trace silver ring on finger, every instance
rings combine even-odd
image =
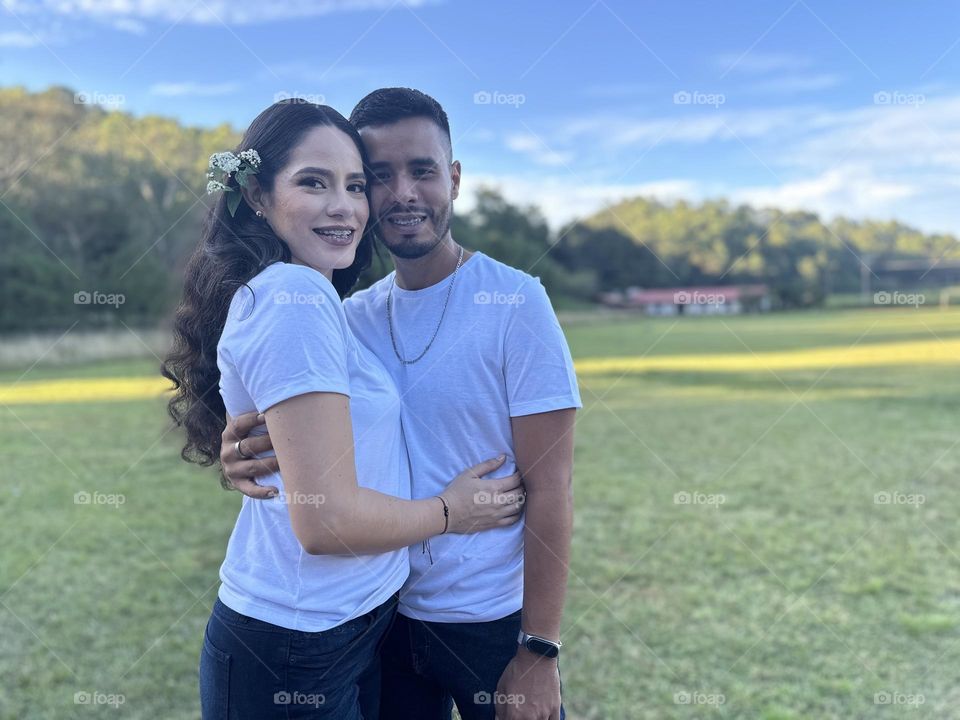
[[[242,458],[246,460],[251,460],[256,458],[252,455],[247,455],[242,448],[242,443],[245,438],[243,438],[235,442],[235,449],[238,455]]]

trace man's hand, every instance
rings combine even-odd
[[[254,479],[280,471],[276,456],[258,458],[254,456],[273,449],[272,442],[268,434],[249,437],[250,432],[255,428],[265,423],[264,415],[252,412],[233,418],[227,415],[227,425],[222,434],[220,457],[222,472],[230,486],[249,497],[257,499],[270,499],[279,493],[276,487],[258,485]],[[236,445],[241,440],[241,447],[244,455],[251,459],[246,459],[239,454]]]
[[[499,681],[495,698],[497,720],[560,720],[561,696],[559,673],[557,660],[537,655],[523,648],[518,648],[517,654],[509,663]]]

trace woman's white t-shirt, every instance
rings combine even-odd
[[[340,299],[330,281],[311,267],[277,262],[262,271],[234,294],[218,346],[219,387],[228,413],[233,416],[256,410],[261,412],[286,399],[310,392],[332,392],[349,396],[358,485],[402,498],[410,498],[409,468],[400,423],[400,399],[392,379],[374,355],[355,339],[346,321]],[[323,496],[286,493],[280,473],[260,479],[259,483],[278,487],[279,497],[266,501],[245,497],[220,570],[220,600],[235,611],[282,627],[309,632],[328,630],[365,613],[386,601],[403,583],[409,572],[407,548],[371,555],[310,555],[303,550],[291,527],[288,504],[296,502],[316,503],[322,508]]]

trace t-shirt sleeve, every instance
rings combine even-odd
[[[573,363],[568,345],[545,290],[539,280],[532,279],[523,285],[516,294],[504,338],[504,369],[510,416],[515,417],[563,409],[582,407]]]
[[[340,300],[331,284],[311,269],[297,266],[284,266],[271,274],[266,281],[257,285],[252,292],[246,288],[239,290],[244,296],[232,305],[227,321],[231,326],[225,354],[234,365],[241,382],[260,413],[286,399],[312,392],[330,392],[350,395],[345,330]]]

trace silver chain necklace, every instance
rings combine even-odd
[[[392,293],[396,283],[396,275],[395,273],[389,290],[386,305],[386,311],[390,336],[394,351],[398,359],[402,364],[407,365],[414,364],[424,357],[434,342],[441,327],[452,291],[457,273],[462,265],[464,253],[464,249],[461,245],[457,264],[451,278],[443,307],[440,318],[431,338],[427,345],[424,349],[416,358],[409,360],[402,357],[397,345],[393,327],[392,316]]]

